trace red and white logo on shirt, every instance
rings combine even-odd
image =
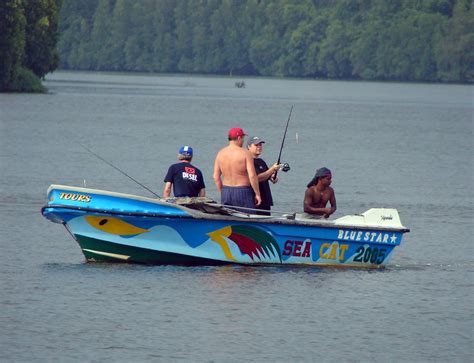
[[[183,179],[186,180],[191,180],[197,182],[197,177],[195,168],[189,167],[185,167],[185,171],[183,171],[182,176]]]

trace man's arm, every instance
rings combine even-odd
[[[164,186],[163,193],[163,198],[169,198],[171,193],[171,189],[172,183],[170,182],[166,182]]]
[[[214,166],[213,178],[218,192],[220,193],[222,189],[222,184],[221,175],[222,173],[218,162],[219,154],[216,157],[215,161]]]
[[[269,169],[262,173],[258,174],[258,180],[259,182],[269,180],[275,172],[279,170],[280,166],[281,165],[276,163],[269,168]]]
[[[333,189],[331,189],[331,195],[330,200],[329,200],[331,205],[330,212],[326,217],[325,215],[326,219],[328,217],[335,212],[337,208],[335,194]]]
[[[202,188],[199,192],[198,196],[201,197],[205,197],[206,192],[205,194],[205,188]]]
[[[255,169],[254,165],[253,158],[250,152],[246,151],[246,167],[250,183],[253,190],[255,194],[255,205],[258,206],[261,204],[261,197],[259,188],[258,179]]]

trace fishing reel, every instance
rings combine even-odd
[[[284,172],[288,172],[290,169],[290,165],[287,163],[283,163],[280,168],[280,170]]]

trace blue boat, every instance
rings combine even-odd
[[[208,198],[176,198],[168,199],[150,198],[101,190],[59,185],[51,185],[48,190],[48,203],[42,209],[43,216],[53,222],[63,224],[79,245],[87,261],[123,262],[149,264],[206,265],[240,264],[245,265],[297,265],[342,267],[381,268],[387,265],[395,247],[400,245],[404,233],[410,230],[402,225],[396,209],[374,208],[360,214],[350,215],[332,220],[308,218],[305,214],[291,213],[274,216],[263,216],[238,212],[216,203]]]

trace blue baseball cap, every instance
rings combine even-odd
[[[193,156],[193,149],[189,146],[182,146],[179,150],[179,154],[181,154],[187,156]]]

